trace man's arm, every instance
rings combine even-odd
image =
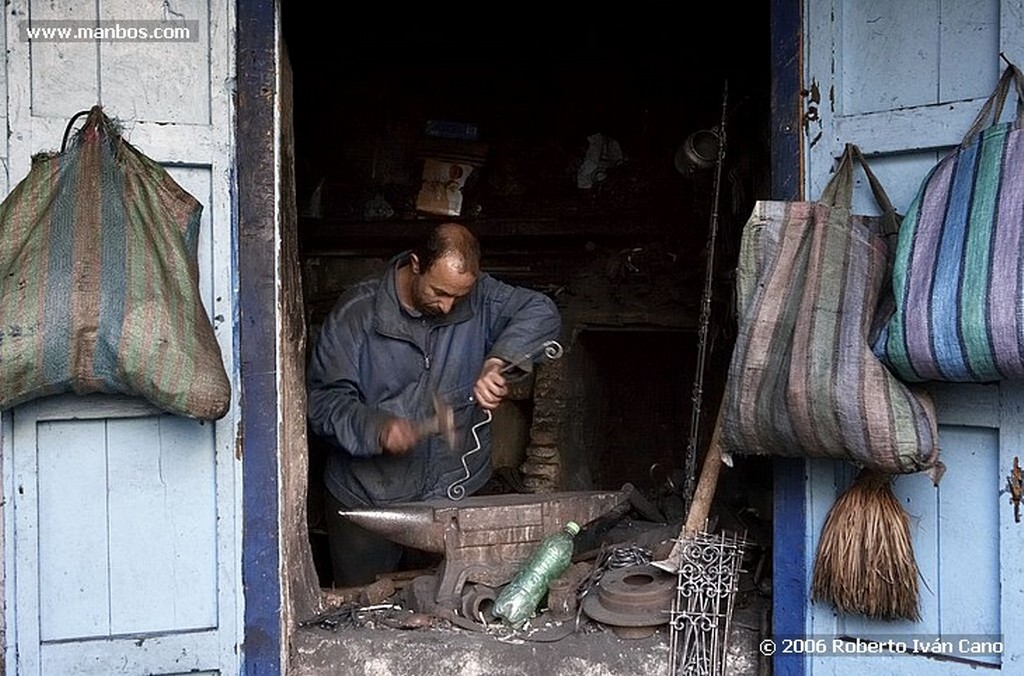
[[[494,410],[501,402],[508,393],[508,389],[505,375],[500,370],[506,366],[505,360],[492,356],[485,361],[474,387],[474,398],[481,407],[487,410]]]
[[[493,411],[508,393],[506,376],[501,370],[510,363],[519,362],[524,356],[536,352],[543,343],[557,338],[560,328],[560,315],[553,301],[541,293],[521,287],[514,287],[487,276],[481,279],[491,320],[489,328],[492,345],[474,387],[474,397],[483,408]],[[532,370],[532,361],[522,364],[523,371]]]
[[[364,404],[357,388],[350,383],[320,386],[314,386],[311,380],[309,391],[309,416],[313,432],[331,441],[337,446],[356,456],[368,456],[382,453],[401,454],[413,448],[420,440],[422,433],[413,422],[407,419],[391,416]]]
[[[382,453],[381,434],[388,415],[365,404],[357,356],[363,340],[357,326],[345,321],[344,305],[331,313],[324,322],[312,354],[307,374],[308,416],[312,431],[355,456],[369,456]]]
[[[492,346],[488,353],[488,358],[499,358],[506,363],[518,362],[525,356],[538,350],[545,341],[557,339],[561,325],[560,314],[553,300],[541,293],[528,288],[511,286],[487,276],[480,280],[487,285],[487,301],[491,306],[491,334]],[[524,370],[529,371],[533,364],[529,363],[523,364]]]

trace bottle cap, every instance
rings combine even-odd
[[[580,525],[573,521],[568,521],[565,526],[565,530],[569,531],[573,536],[577,535],[580,531]]]

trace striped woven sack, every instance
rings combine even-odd
[[[870,340],[883,291],[888,286],[890,243],[899,221],[888,199],[856,147],[848,144],[836,171],[817,202],[758,201],[743,230],[737,272],[738,331],[727,376],[722,427],[723,448],[733,453],[840,459],[891,474],[939,469],[936,418],[931,399],[896,379],[872,353]],[[883,215],[879,217],[851,215],[855,160],[863,166]]]
[[[221,418],[229,409],[231,390],[215,335],[199,294],[197,252],[201,205],[162,168],[121,138],[113,122],[94,106],[82,127],[60,153],[35,156],[29,173],[0,205],[0,408],[7,408],[38,397],[59,393],[119,393],[142,397],[167,412],[202,419]]]
[[[908,210],[899,235],[893,266],[894,313],[874,344],[875,353],[904,381],[982,382],[1024,378],[1024,236],[1024,136],[1022,130],[1024,87],[1020,69],[1010,64],[959,146],[941,159],[926,176]],[[1019,101],[1015,121],[997,123],[1011,83]]]

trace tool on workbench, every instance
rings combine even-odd
[[[461,458],[464,476],[450,484],[447,489],[447,496],[452,500],[460,500],[464,498],[466,493],[464,485],[472,476],[467,460],[472,455],[480,451],[482,446],[478,431],[481,427],[490,423],[493,419],[493,415],[490,410],[484,410],[485,418],[471,427],[471,432],[474,442],[474,447],[464,453]],[[562,345],[553,339],[543,343],[536,349],[528,353],[515,361],[504,366],[500,371],[501,375],[506,375],[526,364],[534,361],[542,356],[549,360],[554,360],[560,358],[564,351]]]

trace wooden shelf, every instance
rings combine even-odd
[[[619,217],[522,218],[490,218],[486,219],[432,218],[363,222],[303,217],[299,221],[299,237],[304,255],[342,255],[383,251],[394,252],[417,241],[439,223],[452,221],[464,224],[476,233],[484,247],[491,250],[528,245],[531,250],[540,249],[556,251],[569,247],[580,247],[587,243],[631,243],[647,240],[665,240],[671,231],[662,226],[658,228]]]

